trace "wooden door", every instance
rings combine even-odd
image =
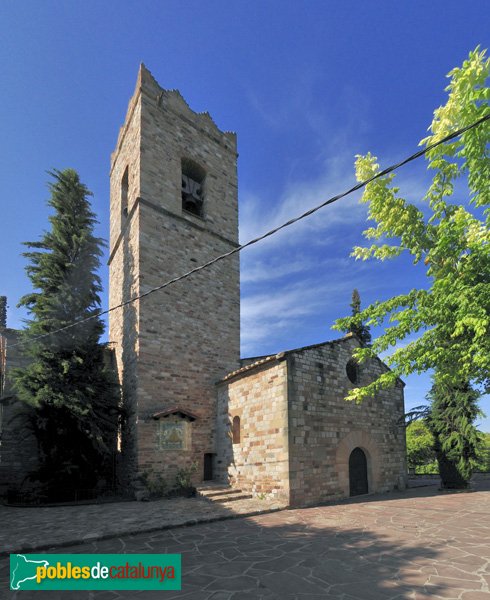
[[[349,460],[349,470],[350,492],[350,496],[355,496],[369,493],[368,492],[367,459],[364,451],[360,448],[355,448],[351,453]]]
[[[209,453],[205,453],[207,454],[204,454],[204,475],[203,477],[204,481],[208,481],[213,479],[213,454]]]

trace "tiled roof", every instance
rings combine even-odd
[[[259,359],[228,374],[217,383],[219,383],[228,381],[236,376],[259,367],[270,362],[279,361],[287,357],[287,355],[309,349],[335,344],[340,342],[344,342],[353,337],[355,337],[353,333],[348,333],[343,337],[338,339],[315,344],[298,348],[292,349],[275,354],[257,358]]]
[[[236,376],[245,372],[256,368],[260,366],[269,362],[280,360],[286,356],[284,352],[281,353],[267,356],[238,369],[228,374],[222,379],[219,381],[223,382],[228,380]]]

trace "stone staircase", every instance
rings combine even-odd
[[[242,500],[248,500],[252,498],[252,494],[243,491],[239,489],[233,488],[227,484],[215,483],[217,482],[209,482],[202,483],[196,486],[197,495],[210,501],[211,502],[215,502],[226,505]]]

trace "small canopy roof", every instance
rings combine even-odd
[[[151,416],[153,419],[157,420],[161,418],[165,418],[172,415],[177,415],[181,417],[181,418],[185,418],[192,422],[198,417],[189,411],[178,406],[174,406],[174,407],[153,413]]]

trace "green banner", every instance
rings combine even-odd
[[[10,589],[15,590],[181,590],[181,554],[10,554]]]

